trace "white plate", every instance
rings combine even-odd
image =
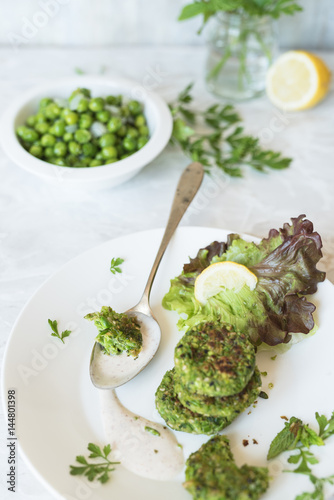
[[[136,498],[136,500],[187,500],[191,496],[182,488],[180,479],[163,483],[141,478],[119,467],[112,475],[112,480],[105,485],[90,483],[69,475],[69,465],[74,464],[76,455],[85,453],[88,442],[105,443],[101,425],[97,391],[90,382],[88,371],[89,359],[96,328],[82,318],[87,312],[109,304],[120,312],[138,302],[162,236],[162,230],[153,230],[113,240],[87,252],[68,263],[39,289],[18,318],[8,342],[3,371],[3,398],[5,402],[8,388],[15,388],[17,395],[17,433],[21,452],[33,471],[46,487],[60,499],[116,500]],[[334,408],[332,395],[334,383],[332,308],[334,301],[334,287],[326,280],[311,299],[317,306],[317,319],[320,327],[316,335],[292,347],[290,351],[271,360],[272,353],[259,353],[258,360],[260,369],[269,373],[263,380],[263,387],[269,394],[269,400],[259,399],[258,406],[243,414],[226,429],[238,464],[266,465],[265,457],[271,440],[283,426],[282,416],[297,416],[315,425],[315,410],[329,416]],[[154,408],[154,393],[165,371],[173,366],[173,349],[180,336],[176,328],[177,314],[162,309],[161,300],[169,288],[169,280],[181,272],[183,264],[201,248],[214,240],[225,240],[227,232],[221,229],[190,227],[178,230],[164,257],[153,288],[151,302],[155,314],[162,327],[162,343],[154,360],[139,376],[117,391],[121,401],[132,410],[152,420],[161,421]],[[275,478],[263,500],[293,500],[296,495],[310,488],[309,480],[301,475],[281,473],[286,464],[282,458],[269,463],[271,475]],[[314,470],[320,477],[333,472],[334,439],[315,451],[321,462]],[[208,437],[176,433],[187,455],[198,448]],[[60,329],[71,328],[73,332],[64,345],[50,335],[47,319],[57,319]],[[111,257],[124,257],[123,273],[113,276],[109,271]],[[250,444],[246,448],[242,444],[243,439],[248,439]],[[274,383],[274,389],[268,390],[268,382]]]

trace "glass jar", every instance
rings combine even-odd
[[[235,101],[250,99],[262,95],[265,89],[265,79],[267,70],[277,49],[277,35],[275,21],[270,17],[249,16],[244,13],[231,13],[221,12],[216,15],[209,42],[209,51],[206,66],[206,81],[208,90],[219,97]]]

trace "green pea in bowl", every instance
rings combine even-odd
[[[160,154],[168,143],[172,132],[173,120],[167,104],[156,93],[146,90],[141,84],[122,78],[80,76],[46,83],[26,92],[15,100],[4,113],[1,122],[1,145],[11,160],[22,168],[44,180],[61,185],[81,189],[100,189],[116,186],[130,179]]]

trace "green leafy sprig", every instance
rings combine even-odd
[[[229,12],[244,13],[253,16],[259,16],[257,17],[268,16],[277,19],[282,15],[292,15],[299,11],[303,10],[299,3],[294,0],[195,0],[195,1],[185,6],[184,6],[178,19],[180,21],[189,19],[201,14],[203,17],[203,25],[213,16],[219,12]]]
[[[297,496],[295,500],[325,500],[324,492],[324,488],[326,483],[334,485],[334,475],[322,478],[318,478],[310,473],[309,478],[314,486],[314,490],[311,492],[305,492]]]
[[[195,161],[199,161],[205,166],[207,172],[214,165],[221,169],[227,174],[234,177],[243,177],[242,167],[248,166],[262,172],[267,168],[276,169],[284,169],[288,167],[293,159],[283,157],[281,153],[263,149],[260,145],[258,138],[245,134],[244,129],[240,124],[242,119],[232,105],[215,104],[202,111],[195,111],[189,107],[193,99],[191,91],[194,84],[190,84],[179,94],[175,102],[169,105],[174,119],[172,143],[179,145],[185,154]],[[207,130],[198,132],[194,129],[196,125]]]
[[[119,267],[124,261],[124,259],[120,258],[112,258],[110,268],[111,273],[114,274],[118,273],[122,273],[122,269]]]
[[[51,336],[58,338],[64,343],[64,338],[68,337],[71,333],[71,331],[70,330],[66,330],[59,334],[58,329],[58,325],[56,320],[52,321],[53,320],[48,319],[49,326],[51,327],[52,331]]]
[[[318,433],[305,424],[299,419],[295,417],[290,418],[289,422],[286,422],[284,427],[273,440],[270,446],[267,458],[269,460],[276,457],[283,452],[296,450],[296,453],[289,456],[288,463],[296,465],[295,469],[286,472],[293,472],[307,475],[314,486],[313,492],[306,492],[296,497],[296,500],[324,500],[324,488],[326,483],[334,484],[334,475],[323,478],[318,478],[312,474],[311,467],[320,462],[309,448],[313,445],[320,446],[325,445],[324,441],[334,434],[334,411],[329,419],[324,415],[320,415],[317,411],[315,415],[319,428]]]
[[[70,475],[82,475],[86,476],[89,481],[99,480],[103,484],[107,482],[110,478],[110,472],[115,471],[114,465],[120,464],[120,462],[111,462],[108,458],[111,452],[111,448],[110,445],[104,446],[102,451],[99,446],[89,442],[87,449],[91,452],[88,458],[91,459],[102,459],[102,463],[101,461],[97,463],[95,462],[89,463],[85,457],[81,455],[77,456],[76,460],[81,466],[76,466],[70,465]]]

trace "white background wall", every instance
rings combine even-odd
[[[116,44],[200,44],[204,42],[204,37],[198,37],[195,32],[200,24],[199,19],[178,23],[177,17],[183,5],[190,2],[186,0],[0,0],[0,45],[16,44],[24,41],[15,37],[24,35],[26,45],[47,45],[98,46]],[[287,17],[279,22],[281,46],[296,48],[304,47],[316,49],[334,49],[334,0],[299,0],[304,7],[304,12],[291,18]]]

